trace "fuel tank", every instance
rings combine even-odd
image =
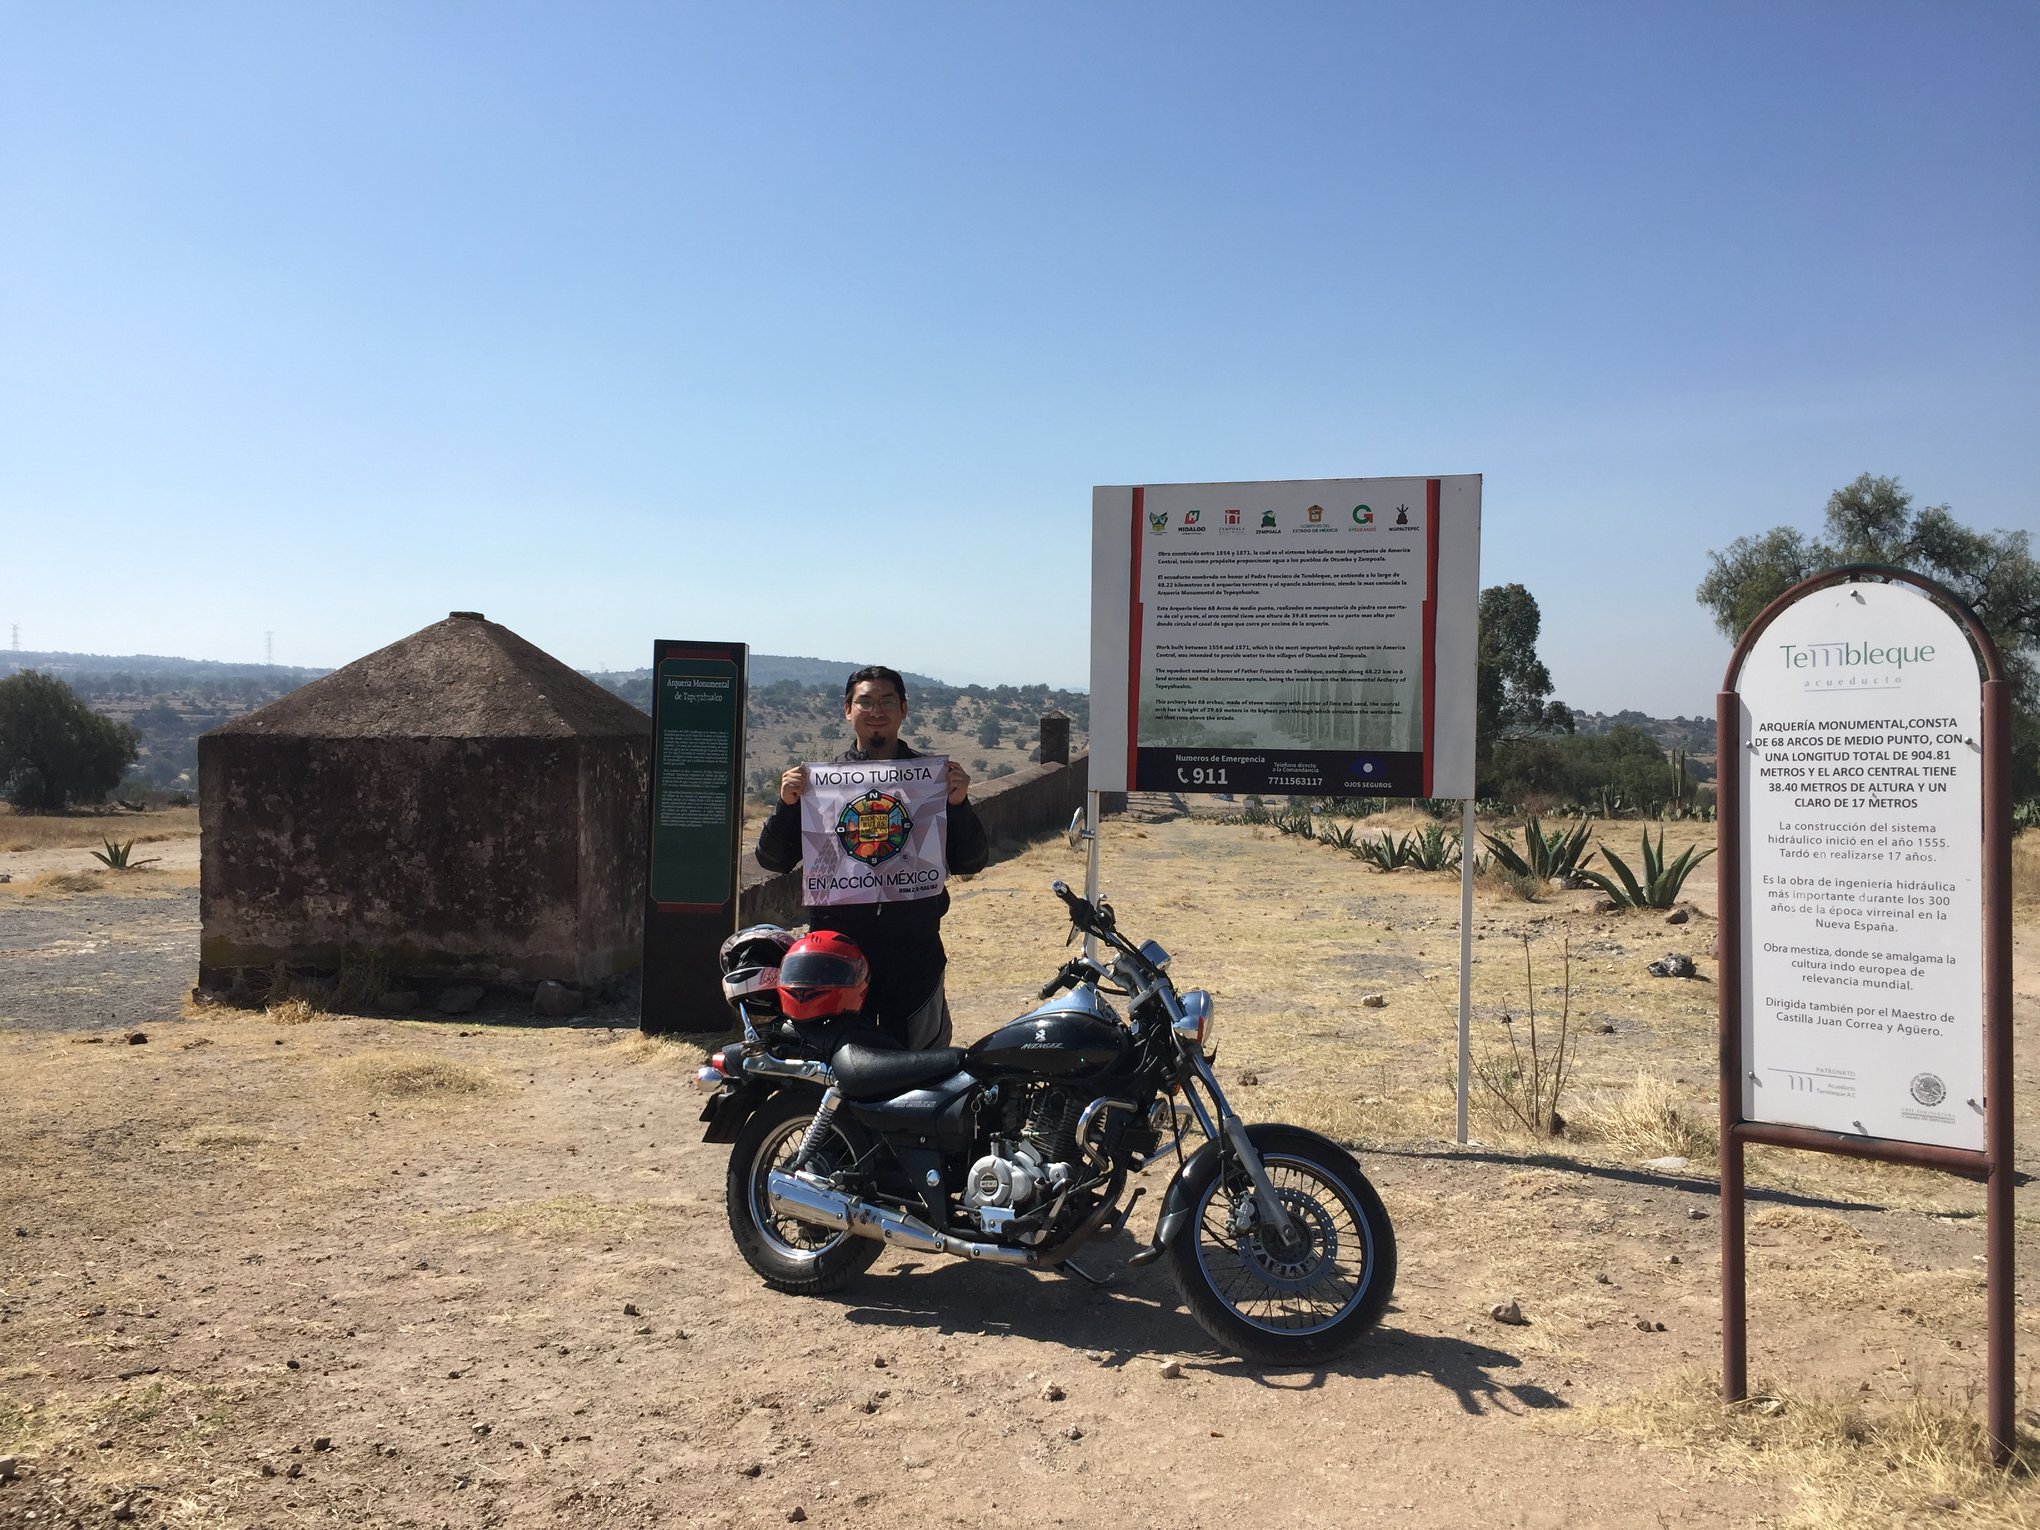
[[[1085,985],[1053,999],[980,1040],[965,1052],[963,1067],[975,1077],[988,1081],[1011,1078],[1036,1078],[1079,1082],[1108,1074],[1125,1056],[1131,1044],[1112,1010],[1092,986]]]

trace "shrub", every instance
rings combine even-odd
[[[1539,1036],[1529,937],[1523,938],[1527,1015],[1521,1040],[1515,1016],[1505,1011],[1501,1021],[1507,1035],[1507,1050],[1489,1049],[1473,1057],[1474,1078],[1533,1136],[1559,1135],[1565,1123],[1557,1108],[1578,1042],[1570,1033],[1570,941],[1564,946],[1561,1008],[1555,1038],[1549,1028]]]
[[[62,680],[28,669],[0,681],[0,788],[18,812],[59,813],[74,803],[103,802],[139,754],[139,739],[134,729],[93,712]]]

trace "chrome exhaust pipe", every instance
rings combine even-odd
[[[775,1170],[767,1172],[766,1204],[775,1215],[927,1253],[945,1253],[957,1257],[1026,1266],[1036,1261],[1030,1252],[992,1244],[972,1243],[944,1234],[906,1213],[858,1200],[832,1189],[806,1173],[788,1174]]]

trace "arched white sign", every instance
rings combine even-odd
[[[1762,633],[1734,681],[1741,707],[1742,1105],[1744,1120],[1979,1151],[1985,1146],[1983,986],[1981,678],[1963,628],[1917,588],[1903,583],[1851,583],[1817,589],[1780,613]]]

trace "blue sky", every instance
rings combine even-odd
[[[0,5],[0,628],[19,623],[22,647],[254,660],[335,666],[457,609],[480,609],[579,667],[639,666],[657,636],[742,640],[764,651],[878,660],[956,680],[1086,683],[1089,495],[1092,484],[1477,472],[1486,475],[1482,582],[1522,581],[1539,598],[1558,695],[1582,708],[1707,713],[1728,652],[1691,596],[1712,547],[1782,522],[1813,528],[1829,491],[1870,470],[1982,527],[2033,528],[2039,520],[2040,8],[2025,4],[1252,6],[491,4]]]

